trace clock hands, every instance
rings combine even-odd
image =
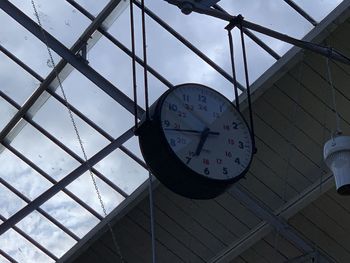
[[[205,128],[201,133],[200,138],[200,140],[197,147],[195,152],[195,156],[199,156],[203,147],[204,144],[207,139],[210,132],[210,129],[209,128]]]
[[[192,133],[202,134],[205,131],[194,130],[190,129],[186,129],[172,128],[164,128],[164,130],[173,131],[185,132]],[[218,135],[221,133],[217,132],[211,131],[207,128],[205,128],[209,130],[208,132],[208,136],[209,134],[212,135]]]

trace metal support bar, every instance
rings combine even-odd
[[[268,53],[277,60],[281,58],[281,56],[279,55],[271,48],[259,38],[252,32],[246,28],[242,28],[243,32],[251,39]]]
[[[133,133],[133,129],[130,129],[122,135],[93,156],[88,161],[82,164],[57,183],[36,198],[26,206],[17,212],[12,216],[0,225],[0,235],[1,235],[12,227],[25,217],[35,210],[37,209],[49,199],[62,190],[66,187],[81,175],[89,169],[89,166],[93,166],[103,159],[109,154],[122,145]]]
[[[12,263],[18,263],[18,262],[6,253],[0,248],[0,255],[1,255],[7,260]]]
[[[308,243],[298,234],[293,230],[288,223],[281,218],[276,216],[266,208],[263,204],[259,204],[257,200],[253,199],[249,194],[236,185],[229,189],[228,191],[235,199],[244,204],[247,208],[253,212],[260,218],[266,221],[287,239],[298,247],[305,252],[311,252],[314,250],[313,246]]]
[[[258,32],[280,40],[307,50],[309,50],[324,56],[346,64],[350,65],[350,58],[342,54],[338,51],[334,49],[324,46],[309,42],[301,40],[299,40],[289,36],[272,30],[253,23],[245,20],[242,20],[242,26],[244,27]]]
[[[297,12],[307,20],[314,26],[317,26],[318,23],[306,12],[293,1],[291,0],[283,0],[289,5]]]
[[[49,47],[73,66],[110,96],[124,107],[131,113],[134,114],[133,105],[133,101],[127,96],[119,90],[117,88],[88,65],[84,63],[71,51],[47,32],[45,32],[45,39],[43,35],[41,28],[33,21],[15,6],[7,0],[0,1],[0,8],[43,42],[47,41]],[[21,109],[6,126],[0,134],[0,142],[3,140],[23,116],[30,107],[47,87],[52,82],[48,79],[42,83],[39,94],[33,98],[30,103],[26,104],[26,107],[22,107]],[[139,116],[143,115],[144,111],[141,107],[138,107]]]
[[[32,69],[27,65],[19,59],[4,47],[3,47],[0,42],[0,51],[2,52],[8,57],[12,60],[18,65],[28,72],[28,73],[41,82],[43,82],[44,79]]]
[[[340,62],[350,65],[350,58],[342,54],[338,51],[328,47],[297,39],[262,26],[253,23],[246,20],[242,19],[238,16],[233,16],[225,12],[212,8],[203,8],[199,5],[193,5],[193,11],[215,17],[224,20],[228,21],[233,28],[238,22],[245,28],[250,29],[271,37],[278,39],[282,41],[296,46],[304,49],[309,50],[322,55],[333,59]],[[176,0],[180,3],[181,1]]]
[[[243,32],[251,39],[268,53],[272,56],[277,60],[281,58],[278,54],[265,43],[252,32],[249,30],[245,28],[242,28]],[[216,3],[213,7],[218,10],[227,14],[229,13],[219,5],[217,4]]]
[[[310,253],[314,251],[314,247],[303,239],[287,222],[288,219],[315,200],[322,194],[326,192],[331,188],[334,187],[334,182],[333,175],[328,175],[321,180],[321,182],[317,182],[310,186],[302,193],[287,203],[278,211],[274,213],[270,212],[263,204],[259,204],[246,192],[237,186],[235,186],[228,190],[229,194],[233,195],[236,199],[242,203],[255,214],[264,221],[253,229],[246,235],[223,250],[220,254],[213,258],[210,262],[215,263],[227,262],[234,259],[259,240],[260,240],[274,229],[285,238],[294,244],[303,251],[307,253]],[[320,252],[321,257],[328,259],[328,256]]]
[[[55,261],[56,261],[59,259],[47,249],[35,240],[22,230],[18,227],[17,226],[13,226],[13,230],[16,232],[31,243],[41,251],[45,254],[51,258]],[[0,214],[0,220],[3,220],[1,221],[6,222],[6,218],[4,217]]]
[[[182,36],[159,17],[154,13],[146,7],[145,8],[145,13],[162,27],[177,39],[188,48],[214,69],[215,70],[230,82],[234,83],[232,76],[225,71],[225,70],[220,67],[202,52],[186,39]],[[140,8],[141,8],[141,3],[137,0],[131,0],[134,4]],[[244,87],[240,84],[238,82],[239,89],[244,92],[245,91]]]

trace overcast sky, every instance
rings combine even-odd
[[[233,100],[232,85],[224,78],[153,21],[147,18],[147,45],[149,64],[173,84],[192,82],[202,83],[220,91]],[[162,0],[146,1],[146,5],[221,67],[230,73],[227,33],[224,29],[226,23],[217,19],[198,14],[184,15],[175,7]],[[73,71],[63,83],[69,101],[82,112],[115,138],[134,125],[132,115],[110,98],[79,72]],[[299,15],[282,0],[248,0],[242,1],[222,0],[219,4],[233,15],[241,14],[248,20],[301,39],[312,28],[311,24]],[[13,141],[12,145],[55,180],[60,180],[80,164],[28,124]],[[51,72],[52,68],[45,45],[0,10],[0,24],[5,26],[0,26],[0,44],[9,50],[44,78]],[[35,0],[42,24],[53,35],[69,48],[91,22],[65,1]],[[104,37],[88,53],[89,64],[128,96],[132,97],[131,66],[130,58]],[[0,153],[0,176],[32,200],[53,185],[6,149]],[[118,149],[94,167],[129,194],[148,177],[146,171]],[[39,109],[33,119],[77,154],[82,156],[67,110],[55,99],[51,98]],[[41,207],[82,238],[99,221],[64,194],[60,193]],[[37,240],[59,258],[76,242],[35,211],[17,226]],[[0,90],[22,105],[40,83],[0,52]],[[51,262],[48,258],[12,230],[0,236],[0,248],[20,262]],[[276,61],[272,57],[247,38],[247,48],[250,78],[252,82]],[[87,172],[67,188],[97,211],[102,214],[98,200],[88,173]],[[106,139],[76,117],[79,130],[89,158],[109,143]],[[293,0],[319,21],[341,2],[340,0],[315,0],[311,1]],[[0,214],[7,219],[26,204],[0,184]],[[130,47],[130,32],[128,3],[123,4],[127,7],[108,31],[128,47]],[[97,179],[108,213],[124,199],[104,183]],[[0,130],[17,111],[0,97]],[[160,81],[149,75],[150,98],[153,103],[167,88]],[[80,0],[79,3],[96,16],[108,1]],[[234,31],[237,74],[238,80],[243,84],[242,63],[238,34]],[[272,48],[282,56],[291,46],[258,34]],[[140,11],[135,6],[137,53],[142,58],[140,18]],[[35,19],[30,0],[11,0],[25,13]],[[138,66],[137,72],[140,101],[143,97],[143,90],[142,68]],[[140,157],[137,141],[134,137],[126,145]],[[57,63],[60,59],[55,53],[54,58]],[[0,256],[0,263],[7,261]]]

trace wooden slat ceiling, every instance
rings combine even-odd
[[[324,142],[329,138],[334,126],[334,116],[332,112],[331,93],[326,76],[326,61],[324,57],[306,52],[301,61],[287,71],[254,101],[254,117],[258,152],[246,177],[239,182],[239,187],[270,211],[287,219],[292,230],[298,232],[302,238],[323,255],[318,262],[350,262],[350,199],[336,194],[333,183],[313,189],[319,197],[314,201],[310,199],[301,210],[282,214],[281,209],[294,199],[302,198],[306,189],[316,185],[330,174],[324,164],[322,154]],[[254,236],[265,223],[250,210],[234,198],[230,190],[213,200],[203,201],[186,199],[172,193],[160,184],[154,192],[156,244],[158,262],[312,262],[312,255],[307,255],[270,226],[264,229],[266,234],[251,242],[249,246],[236,255],[234,250],[229,252],[236,258],[225,257],[212,261],[220,254],[236,243]],[[151,262],[151,250],[149,200],[145,198],[125,215],[114,227],[123,256],[127,262]],[[331,62],[331,68],[336,89],[336,100],[341,119],[342,129],[345,134],[350,134],[350,67],[342,64]],[[76,262],[122,262],[115,251],[109,232],[91,242],[88,248],[78,257],[71,257]],[[337,27],[335,31],[329,34],[326,42],[350,56],[350,19]]]

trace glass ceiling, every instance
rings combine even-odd
[[[63,255],[105,217],[102,210],[65,105],[45,44],[0,8],[0,25],[0,43],[0,221],[0,262],[54,262]],[[93,165],[93,172],[108,214],[128,198],[148,178],[138,146],[137,140],[132,133],[134,119],[130,109],[119,104],[120,96],[108,88],[119,89],[124,95],[122,100],[132,99],[132,83],[129,3],[125,1],[61,0],[54,1],[35,0],[43,28],[74,54],[79,53],[79,47],[87,45],[87,61],[81,58],[78,64],[93,69],[94,75],[83,73],[64,61],[58,54],[52,51],[57,68],[88,157]],[[145,2],[150,11],[146,21],[150,95],[151,102],[155,101],[164,91],[173,85],[188,82],[198,82],[216,89],[234,100],[230,76],[231,71],[226,30],[226,22],[199,14],[183,15],[178,8],[162,0]],[[301,8],[296,10],[288,0],[251,0],[241,1],[221,0],[219,5],[232,15],[242,14],[247,20],[300,39],[304,36],[342,1],[338,0],[293,1]],[[253,33],[275,52],[275,58],[250,38],[246,37],[250,80],[254,83],[276,60],[276,55],[283,56],[292,46],[257,33]],[[37,24],[30,0],[1,0],[1,5],[10,3],[32,19],[32,23]],[[141,10],[134,3],[136,34],[136,55],[142,59]],[[237,79],[244,84],[241,50],[240,45],[235,45]],[[143,67],[137,64],[137,75],[140,106],[143,107]],[[109,83],[107,88],[96,82],[91,79],[103,79]],[[239,43],[239,33],[234,31],[235,43]],[[314,22],[301,14],[305,12]],[[103,18],[94,20],[97,16]]]

